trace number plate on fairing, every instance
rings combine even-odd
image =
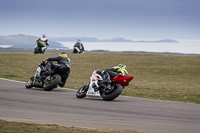
[[[91,97],[94,96],[100,96],[100,95],[99,91],[97,91],[95,92],[93,88],[92,88],[90,85],[86,95],[90,97],[91,95]]]

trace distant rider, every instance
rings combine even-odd
[[[118,75],[118,74],[127,75],[128,75],[128,71],[126,69],[126,65],[124,64],[118,64],[120,65],[107,69],[99,69],[95,71],[103,77],[103,82],[102,80],[100,84],[103,85],[107,86],[105,87],[107,88],[111,88],[111,83],[110,85],[111,81],[110,78],[112,78]]]
[[[77,53],[82,54],[80,53],[84,53],[84,47],[80,39],[79,40],[78,38],[77,43],[75,43],[74,48],[74,50],[78,50],[77,51]],[[75,53],[76,53],[76,52],[72,52]]]
[[[45,34],[43,34],[42,37],[37,40],[36,41],[39,46],[40,48],[41,46],[41,50],[44,52],[47,48],[48,45],[49,47],[48,39],[47,39]]]
[[[59,54],[59,56],[52,58],[48,58],[40,64],[44,66],[45,66],[44,71],[42,74],[43,75],[50,75],[53,69],[55,70],[56,69],[62,73],[61,78],[62,76],[62,80],[60,84],[58,85],[61,87],[63,87],[65,85],[66,81],[67,80],[70,73],[70,66],[71,68],[70,60],[67,55],[66,52],[63,52]],[[58,63],[56,63],[52,61],[56,61]]]

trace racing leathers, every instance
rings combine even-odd
[[[82,43],[81,42],[77,42],[74,46],[74,50],[76,48],[78,48],[78,53],[83,53],[84,51],[84,47]]]
[[[62,79],[60,84],[58,85],[61,87],[63,87],[65,84],[68,77],[70,73],[70,66],[71,68],[70,59],[68,57],[64,57],[58,56],[57,57],[51,58],[47,58],[45,62],[44,60],[44,63],[47,62],[44,69],[45,72],[42,73],[45,75],[50,75],[50,73],[51,73],[53,69],[59,71],[62,75],[61,74]],[[52,61],[56,61],[58,63],[56,63]]]
[[[122,67],[116,66],[115,67],[107,69],[98,69],[96,72],[101,75],[103,79],[100,84],[103,85],[107,86],[106,87],[106,88],[110,88],[112,86],[110,85],[111,81],[110,78],[112,78],[118,75],[118,74],[127,75],[128,75],[128,71],[126,70],[127,69]]]

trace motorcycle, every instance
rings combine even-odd
[[[34,52],[34,54],[44,54],[47,48],[48,44],[47,42],[43,42],[39,40],[38,40],[35,47]]]
[[[57,69],[54,69],[52,70],[50,75],[43,75],[42,72],[44,72],[44,67],[43,65],[39,65],[34,76],[33,76],[26,82],[25,86],[28,90],[29,89],[33,87],[43,88],[46,91],[50,91],[57,87],[61,82],[63,73],[66,73]]]
[[[73,52],[73,53],[80,54],[84,54],[84,51],[83,50],[78,48],[79,47],[74,47]]]
[[[108,101],[114,100],[116,98],[120,95],[122,91],[125,87],[126,86],[128,86],[130,81],[135,77],[126,75],[124,76],[120,74],[115,76],[111,78],[111,88],[107,88],[105,85],[101,85],[101,81],[103,80],[102,76],[96,73],[96,71],[95,70],[92,74],[92,76],[90,78],[90,82],[87,84],[81,87],[76,93],[76,97],[79,98],[83,98],[87,96],[90,97],[94,96],[98,96],[102,97],[103,100]]]

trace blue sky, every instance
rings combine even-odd
[[[22,34],[40,36],[44,33],[49,37],[95,37],[99,39],[105,39],[119,37],[135,40],[140,39],[200,39],[200,0],[0,0],[0,35],[9,35]]]

